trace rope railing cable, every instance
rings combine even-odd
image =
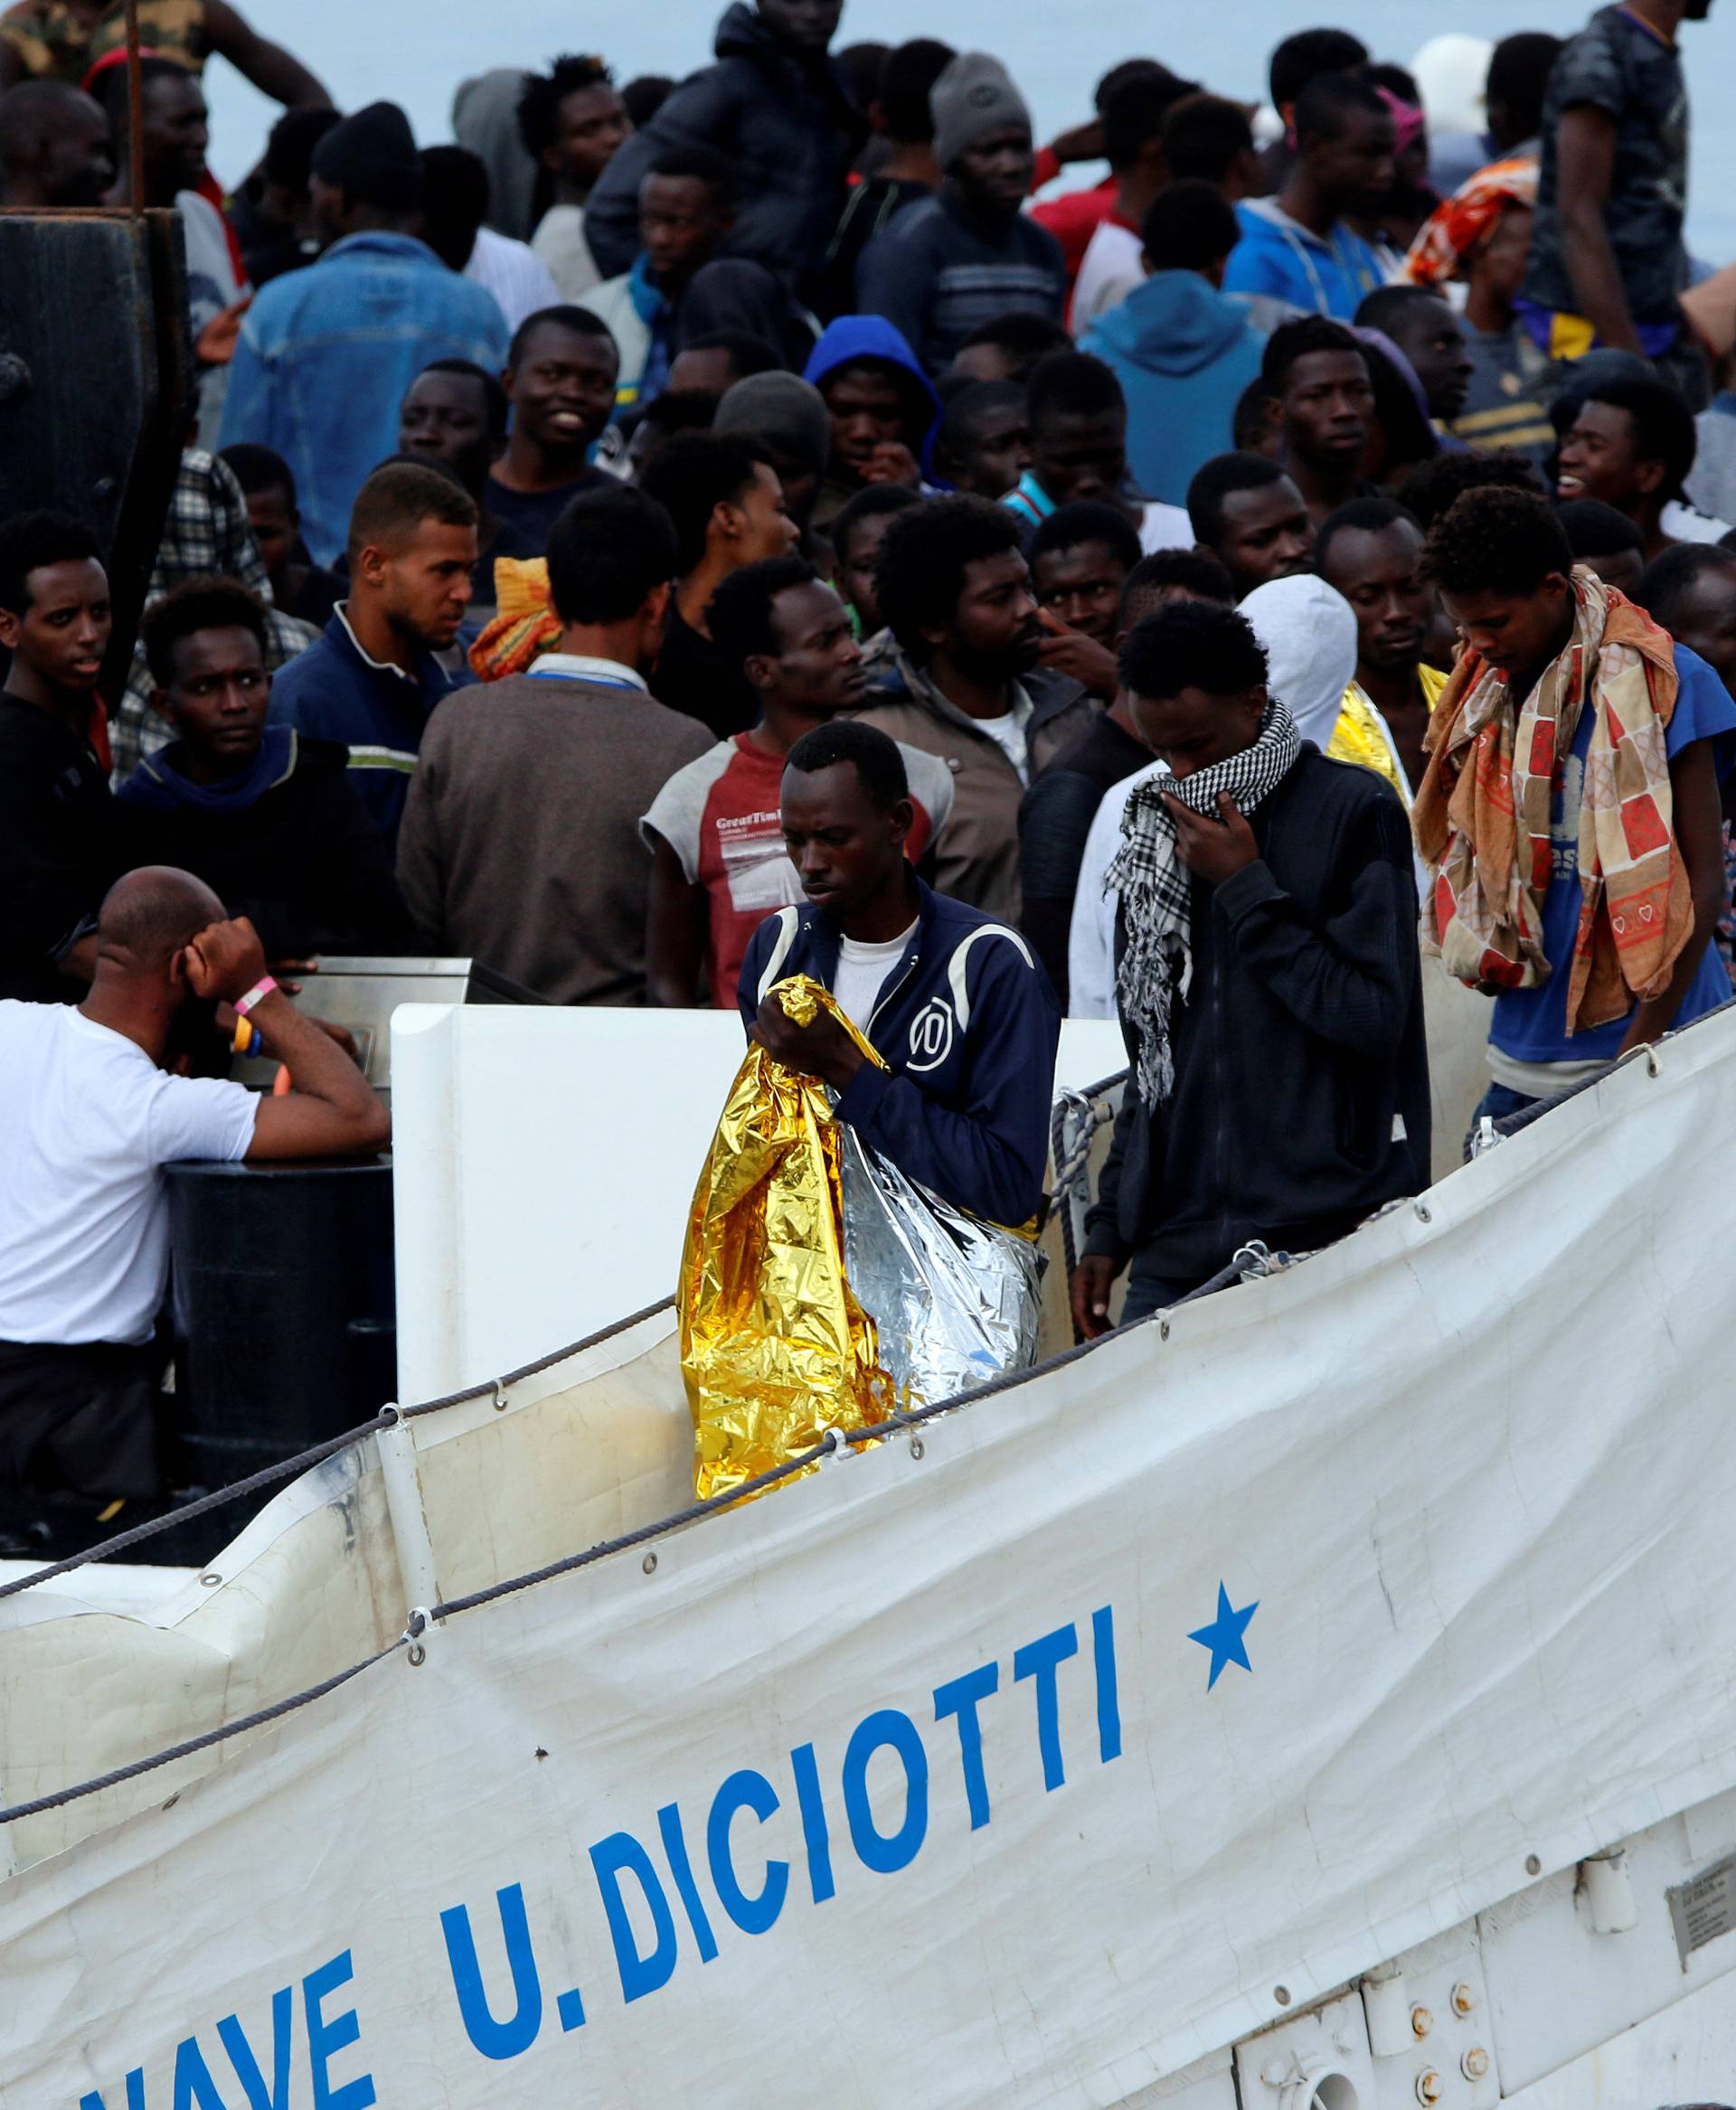
[[[0,1809],[0,1825],[42,1814],[199,1753],[224,1740],[262,1727],[338,1689],[408,1644],[412,1636],[407,1632],[371,1656],[307,1689],[194,1738],[96,1778],[10,1808]]]
[[[1645,1058],[1654,1075],[1659,1074],[1660,1058],[1673,1041],[1736,1007],[1736,994],[1682,1027],[1670,1030],[1656,1042],[1640,1042],[1586,1077],[1493,1122],[1495,1135],[1503,1139],[1517,1135],[1559,1107],[1609,1080],[1617,1071],[1635,1060]]]
[[[1054,1163],[1053,1192],[1057,1199],[1070,1195],[1086,1170],[1098,1130],[1114,1121],[1114,1113],[1102,1100],[1103,1087],[1080,1093],[1069,1089],[1058,1098],[1052,1125],[1051,1149]],[[1068,1131],[1076,1122],[1080,1131],[1077,1139],[1070,1142]],[[1110,1079],[1110,1087],[1121,1080]]]
[[[534,1376],[577,1354],[604,1343],[674,1305],[674,1295],[665,1295],[599,1331],[493,1379],[400,1410],[404,1419],[415,1418],[483,1397]]]
[[[831,1430],[816,1445],[732,1489],[696,1502],[680,1511],[556,1562],[430,1608],[429,1616],[441,1621],[630,1550],[756,1494],[840,1454],[844,1446],[875,1442],[1035,1374],[1014,1372],[949,1399],[892,1414],[883,1421],[848,1431]],[[138,1776],[268,1723],[322,1698],[407,1644],[414,1636],[409,1632],[373,1655],[259,1712],[92,1780],[0,1812],[0,1825],[45,1812]],[[1048,1367],[1075,1359],[1084,1349],[1072,1349],[1052,1360]],[[487,1395],[493,1385],[486,1383],[466,1397]],[[390,1417],[382,1416],[379,1426],[390,1426]]]
[[[401,1420],[417,1418],[502,1391],[573,1356],[606,1342],[671,1306],[674,1298],[665,1296],[595,1333],[505,1373],[373,1419],[307,1450],[74,1554],[0,1586],[0,1601],[50,1579],[108,1559],[227,1503],[304,1472],[342,1450]],[[1087,1088],[1077,1099],[1085,1107],[1126,1077],[1125,1070]],[[1079,1171],[1071,1154],[1057,1174],[1057,1192],[1062,1191]],[[1094,1120],[1082,1146],[1086,1154],[1099,1120]]]
[[[889,1422],[849,1432],[831,1431],[803,1453],[742,1483],[740,1486],[695,1502],[684,1509],[612,1540],[483,1589],[430,1606],[429,1616],[441,1621],[581,1568],[622,1551],[626,1551],[741,1501],[807,1470],[827,1456],[837,1456],[842,1446],[889,1433]]]
[[[245,1479],[203,1495],[61,1560],[0,1585],[0,1601],[31,1588],[52,1578],[108,1559],[228,1503],[299,1474],[393,1424],[394,1417],[382,1413],[371,1420],[296,1455],[266,1467]]]
[[[747,1498],[838,1454],[841,1445],[887,1431],[888,1423],[844,1435],[833,1430],[807,1451],[725,1493],[695,1502],[682,1511],[544,1568],[480,1592],[433,1606],[429,1616],[442,1619],[630,1549],[707,1514]],[[269,1723],[322,1698],[410,1644],[421,1632],[420,1621],[412,1619],[411,1627],[387,1646],[360,1663],[249,1716],[99,1777],[10,1808],[0,1809],[0,1825],[37,1815],[139,1776]]]
[[[83,1567],[103,1561],[225,1504],[309,1469],[353,1444],[393,1425],[394,1416],[382,1415],[292,1457],[263,1469],[244,1480],[215,1491],[25,1576],[0,1585],[0,1601]],[[671,1306],[674,1298],[665,1296],[595,1333],[499,1376],[398,1410],[396,1418],[415,1419],[475,1399],[493,1395],[620,1334]],[[1125,1070],[1090,1088],[1078,1097],[1087,1105],[1126,1077]],[[1070,1159],[1057,1176],[1058,1192],[1078,1173]],[[1083,1146],[1088,1153],[1090,1135],[1100,1124],[1095,1121]],[[1063,1241],[1071,1248],[1068,1227],[1063,1226]]]
[[[1051,1153],[1053,1168],[1053,1201],[1059,1220],[1064,1266],[1070,1280],[1079,1260],[1073,1219],[1074,1201],[1090,1206],[1089,1162],[1099,1130],[1113,1122],[1116,1114],[1107,1102],[1107,1095],[1118,1086],[1125,1086],[1129,1072],[1123,1070],[1080,1091],[1068,1087],[1058,1093],[1052,1110]],[[1076,1138],[1069,1133],[1078,1127]]]
[[[1031,1380],[1039,1373],[1036,1369],[1006,1373],[948,1399],[894,1412],[882,1421],[847,1431],[832,1430],[808,1449],[729,1490],[561,1560],[431,1607],[429,1615],[438,1621],[451,1617],[631,1550],[758,1493],[842,1453],[844,1446],[874,1443]],[[388,1657],[415,1637],[409,1632],[373,1655],[259,1712],[92,1780],[0,1812],[0,1825],[46,1812],[159,1768],[278,1719],[323,1697]],[[1077,1361],[1099,1344],[1087,1342],[1061,1352],[1038,1368],[1046,1372]],[[465,1397],[486,1396],[493,1382],[477,1387]],[[379,1426],[390,1426],[390,1417],[381,1416]],[[638,1318],[663,1308],[656,1305]]]
[[[105,1560],[229,1503],[307,1471],[341,1451],[404,1420],[408,1420],[494,1394],[620,1334],[669,1306],[675,1300],[665,1297],[590,1335],[502,1375],[415,1406],[392,1410],[237,1482],[202,1496],[63,1559],[0,1585],[0,1601],[86,1566]]]
[[[1051,1139],[1054,1189],[1058,1193],[1071,1190],[1089,1157],[1090,1144],[1097,1130],[1115,1116],[1106,1103],[1109,1094],[1118,1086],[1126,1086],[1130,1072],[1124,1069],[1085,1088],[1064,1087],[1058,1090],[1052,1109]],[[1066,1139],[1070,1119],[1082,1119],[1090,1116],[1082,1142],[1070,1147]]]
[[[882,1421],[844,1431],[831,1429],[816,1446],[733,1489],[703,1500],[618,1539],[430,1608],[430,1617],[443,1620],[594,1563],[615,1552],[629,1550],[741,1501],[806,1469],[828,1455],[838,1456],[843,1447],[874,1444],[1001,1392],[1023,1385],[1075,1361],[1099,1344],[1089,1341],[1069,1348],[1029,1369],[1005,1372],[969,1389],[932,1403],[894,1411]]]
[[[105,1560],[229,1502],[308,1470],[338,1452],[394,1424],[394,1418],[413,1419],[499,1392],[583,1352],[604,1343],[671,1306],[674,1298],[665,1296],[595,1333],[505,1373],[397,1411],[397,1416],[383,1415],[239,1482],[207,1494],[72,1555],[0,1586],[0,1601],[83,1567]],[[1125,1071],[1089,1088],[1081,1097],[1088,1103],[1117,1082]]]
[[[1076,1361],[1101,1344],[1087,1341],[1063,1351],[1031,1370],[1006,1372],[963,1393],[916,1408],[897,1410],[883,1420],[845,1431],[831,1430],[815,1446],[728,1491],[705,1498],[631,1531],[535,1569],[429,1607],[429,1617],[440,1622],[630,1550],[804,1473],[825,1459],[840,1455],[844,1447],[875,1443]],[[0,1825],[55,1808],[131,1779],[278,1719],[326,1695],[410,1643],[416,1636],[409,1631],[387,1647],[357,1664],[252,1715],[99,1778],[10,1809],[0,1809]],[[1181,1302],[1192,1302],[1241,1279],[1241,1255],[1236,1262]],[[665,1307],[659,1304],[594,1338],[604,1338]],[[492,1380],[463,1395],[467,1398],[486,1396],[495,1388]],[[535,1367],[543,1368],[561,1358],[550,1357]],[[391,1416],[381,1416],[378,1423],[389,1427]],[[1161,1317],[1155,1312],[1145,1325]]]

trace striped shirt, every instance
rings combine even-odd
[[[1466,326],[1467,345],[1473,363],[1473,374],[1463,410],[1448,428],[1451,436],[1476,452],[1514,450],[1542,467],[1555,447],[1556,436],[1545,408],[1536,396],[1531,370],[1543,370],[1547,363],[1516,322],[1505,332],[1487,333]]]
[[[930,374],[944,370],[972,330],[1010,311],[1043,312],[1060,321],[1066,290],[1066,272],[1060,247],[1052,235],[1022,212],[994,225],[976,218],[944,185],[940,193],[905,208],[864,250],[856,273],[858,312],[882,316],[899,329]]]

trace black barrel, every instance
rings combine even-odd
[[[215,1489],[368,1420],[395,1391],[395,1302],[391,1160],[383,1157],[361,1162],[252,1165],[191,1163],[169,1167],[175,1389],[172,1423],[185,1450],[180,1471],[188,1483]]]

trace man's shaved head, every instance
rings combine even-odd
[[[108,128],[99,106],[80,88],[61,81],[37,80],[21,83],[0,95],[0,163],[33,155],[51,140],[70,118],[92,112]]]
[[[98,204],[114,174],[107,115],[91,97],[68,82],[30,80],[0,95],[0,192],[5,203],[22,207],[80,207]]]
[[[222,902],[204,882],[186,871],[163,865],[137,869],[115,883],[100,905],[98,931],[99,958],[125,971],[154,971],[162,967],[200,932],[226,916]]]

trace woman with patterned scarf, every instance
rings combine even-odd
[[[1429,1180],[1429,1107],[1410,842],[1403,804],[1373,771],[1330,760],[1298,735],[1286,699],[1269,692],[1267,655],[1244,617],[1216,603],[1173,603],[1137,626],[1121,652],[1120,675],[1138,731],[1165,766],[1134,778],[1106,889],[1118,892],[1116,1002],[1133,1068],[1071,1290],[1074,1321],[1087,1338],[1106,1331],[1113,1277],[1132,1262],[1123,1324],[1169,1304],[1218,1274],[1250,1239],[1302,1252],[1330,1242],[1391,1200],[1418,1192]]]
[[[1719,788],[1736,708],[1712,669],[1573,559],[1554,512],[1540,496],[1487,487],[1465,494],[1431,532],[1423,560],[1467,645],[1435,711],[1425,745],[1430,758],[1413,808],[1417,844],[1433,876],[1422,918],[1422,943],[1452,975],[1495,997],[1488,1054],[1493,1084],[1477,1112],[1497,1120],[1586,1078],[1630,1048],[1654,1041],[1729,999],[1729,982],[1709,941],[1726,900]]]

